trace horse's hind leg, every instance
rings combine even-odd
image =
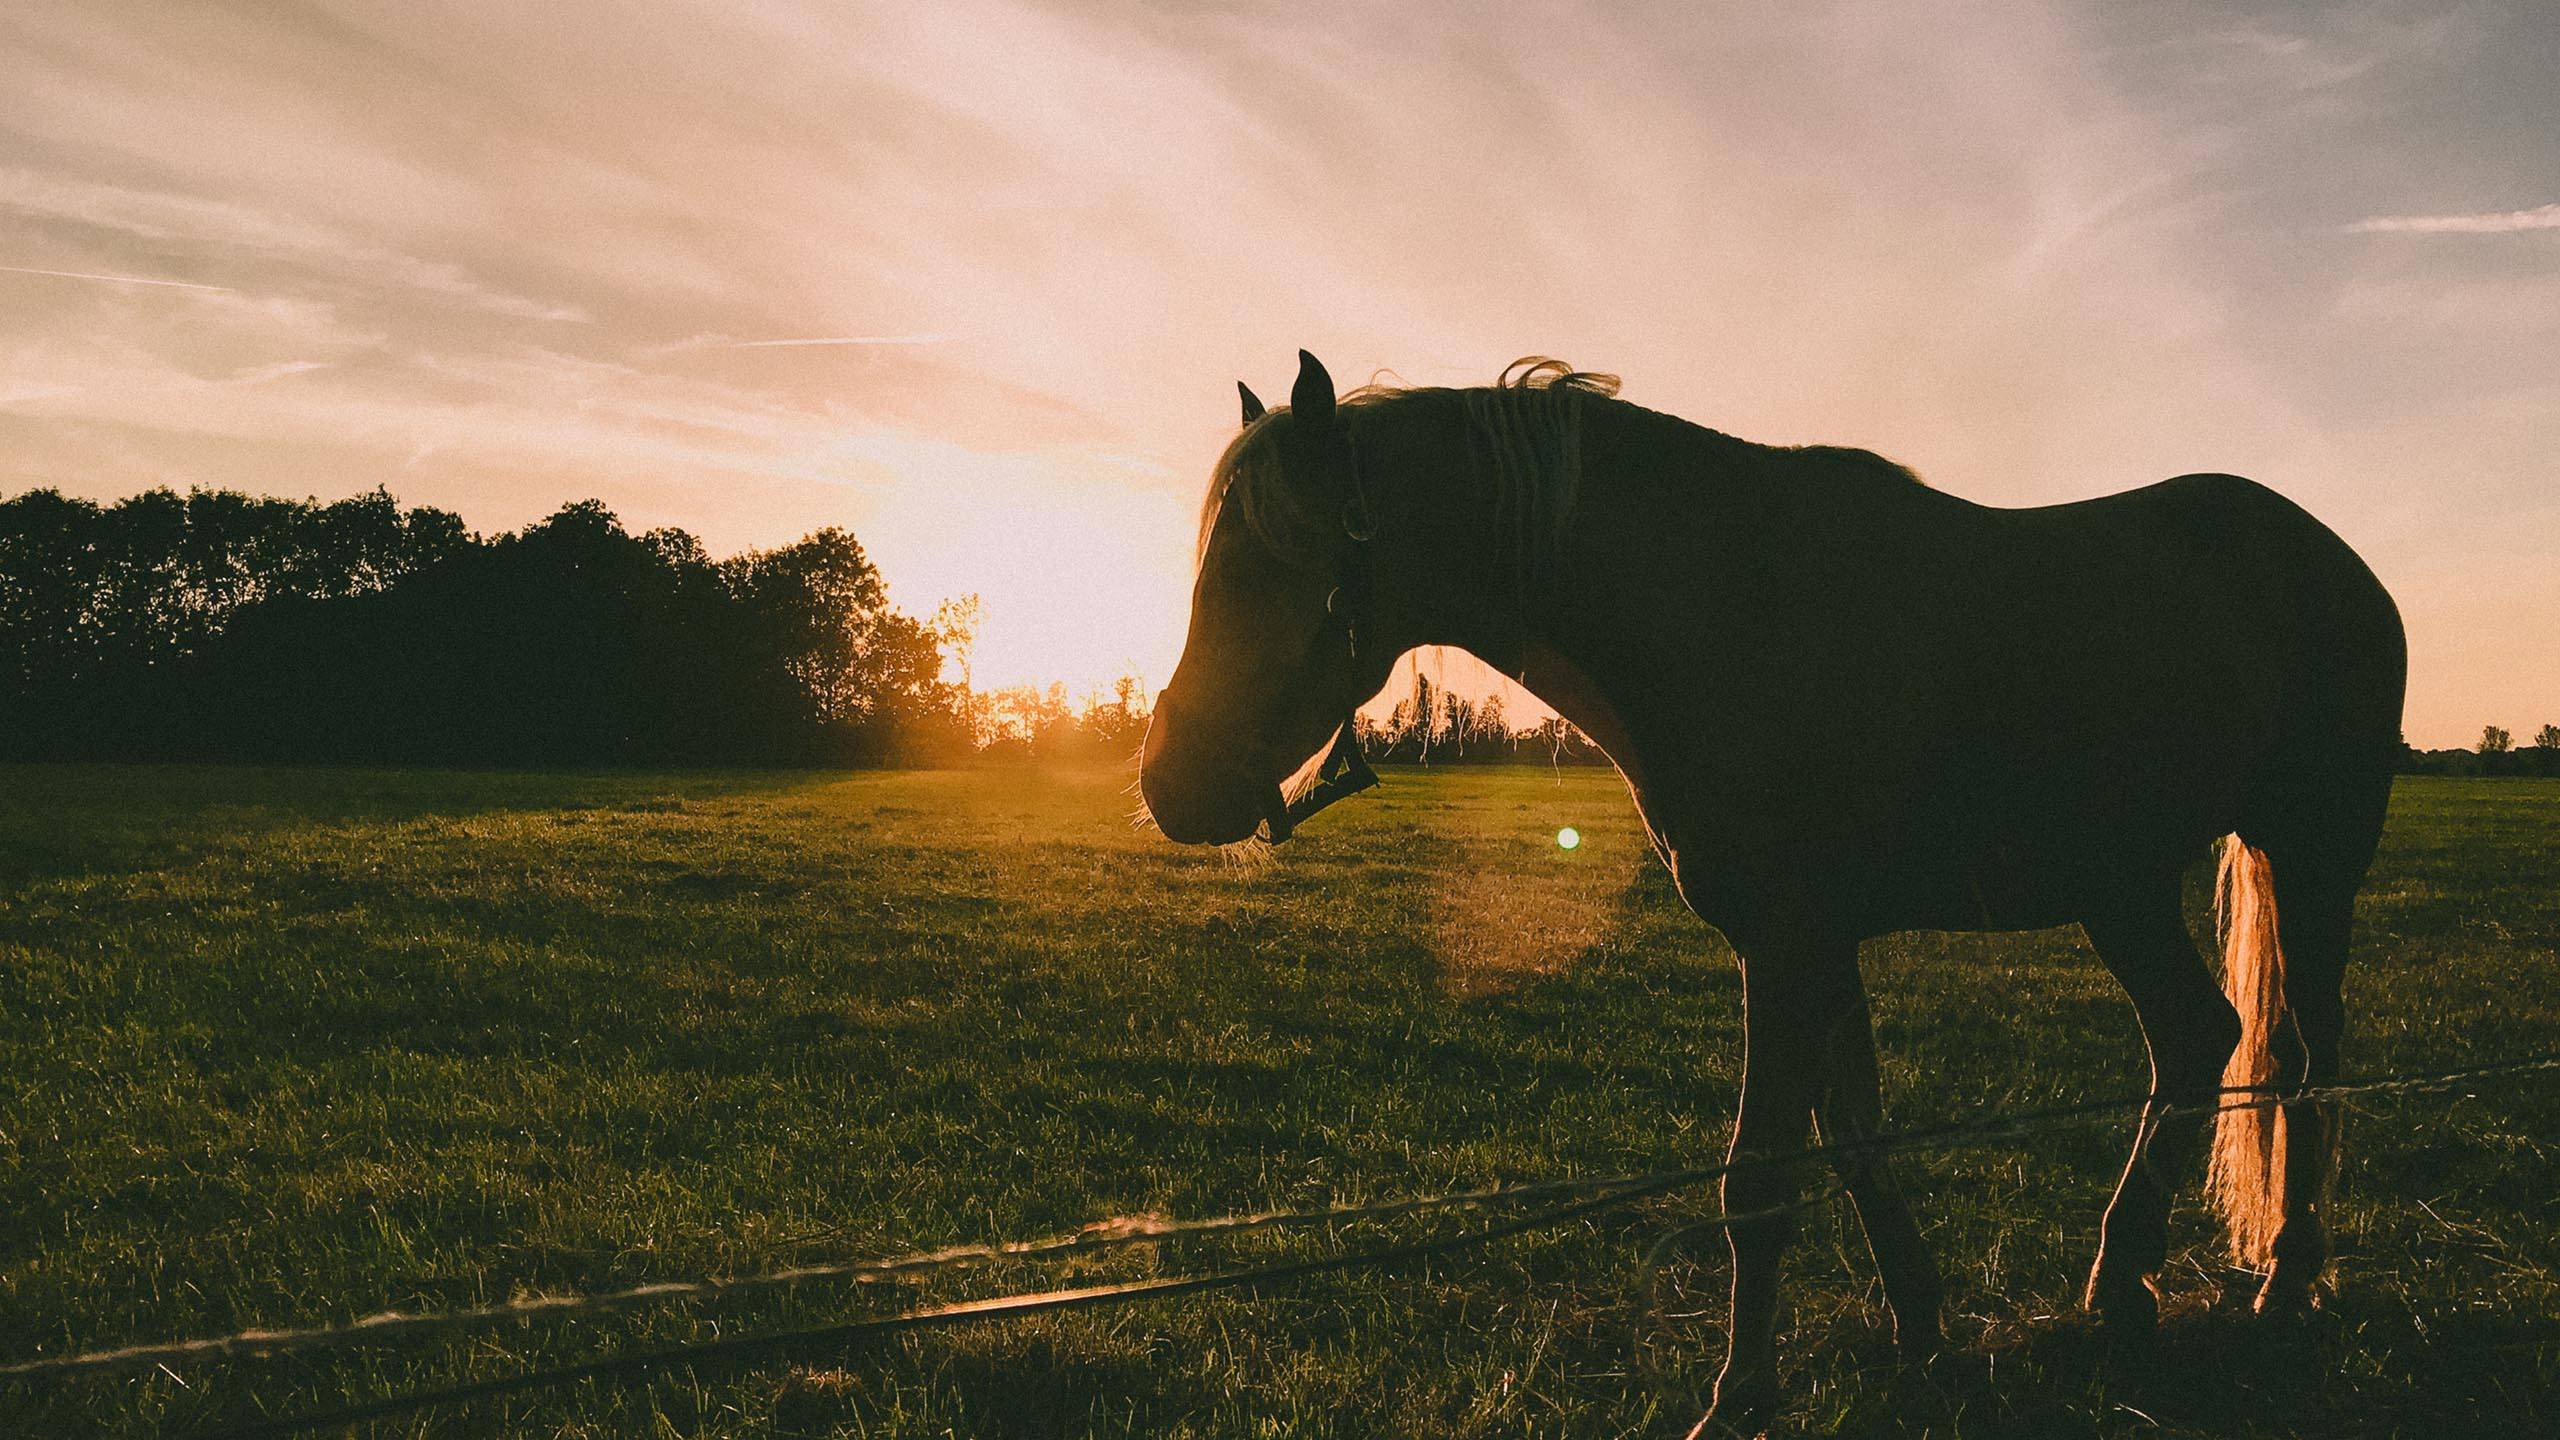
[[[1897,1346],[1906,1358],[1919,1359],[1935,1354],[1941,1346],[1942,1280],[1903,1193],[1883,1155],[1851,1155],[1838,1161],[1839,1175],[1857,1211],[1894,1317]],[[1851,1143],[1876,1135],[1881,1125],[1881,1102],[1871,1016],[1862,996],[1835,1021],[1826,1046],[1824,1086],[1814,1112],[1822,1141],[1831,1145]]]
[[[2391,785],[2387,745],[2377,742],[2360,747],[2300,747],[2301,772],[2264,787],[2238,829],[2242,840],[2264,851],[2281,960],[2281,1009],[2269,1039],[2270,1082],[2280,1094],[2337,1082],[2344,1025],[2341,991],[2348,956],[2355,897],[2380,842]],[[2274,1211],[2272,1242],[2263,1242],[2270,1271],[2255,1304],[2260,1312],[2281,1316],[2314,1304],[2330,1258],[2324,1213],[2334,1173],[2342,1113],[2337,1101],[2304,1101],[2285,1103],[2275,1141],[2280,1145],[2262,1204]]]
[[[2305,1086],[2334,1085],[2339,1075],[2344,1016],[2341,995],[2356,884],[2296,863],[2297,877],[2289,880],[2284,862],[2273,862],[2286,1014],[2276,1038],[2274,1083],[2283,1094]],[[2330,1258],[2323,1211],[2329,1196],[2342,1114],[2338,1101],[2289,1102],[2283,1109],[2281,1189],[2282,1219],[2272,1247],[2273,1264],[2255,1303],[2259,1313],[2279,1314],[2301,1310],[2314,1302]]]
[[[2192,940],[2182,913],[2179,870],[2164,866],[2129,887],[2122,905],[2084,919],[2084,927],[2101,958],[2130,996],[2146,1039],[2152,1070],[2151,1102],[2143,1114],[2131,1156],[2104,1218],[2100,1253],[2090,1276],[2086,1303],[2112,1328],[2145,1333],[2156,1320],[2157,1302],[2151,1281],[2166,1260],[2166,1221],[2174,1189],[2192,1164],[2227,1061],[2240,1037],[2239,1019]]]

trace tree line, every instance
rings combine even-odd
[[[152,491],[106,506],[40,489],[0,503],[0,756],[21,759],[153,759],[477,764],[860,763],[965,750],[967,711],[941,676],[946,635],[890,606],[879,573],[850,534],[829,528],[788,546],[715,560],[683,530],[628,531],[601,502],[579,501],[518,532],[479,537],[449,511],[401,505],[380,489],[329,505],[216,491]]]
[[[2468,776],[2532,775],[2537,776],[2560,776],[2560,725],[2546,723],[2539,728],[2528,746],[2517,747],[2510,729],[2494,724],[2486,725],[2479,740],[2469,749],[2418,750],[2403,741],[2400,769],[2404,773]]]
[[[1607,764],[1606,756],[1574,726],[1552,714],[1531,728],[1514,728],[1498,695],[1475,699],[1435,683],[1416,665],[1410,693],[1398,700],[1384,721],[1362,716],[1357,722],[1364,751],[1377,763],[1458,764],[1508,763]]]

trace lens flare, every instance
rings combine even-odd
[[[1556,842],[1560,849],[1569,851],[1578,848],[1582,838],[1576,828],[1568,826],[1560,829],[1556,836]]]

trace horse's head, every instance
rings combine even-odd
[[[1183,843],[1228,843],[1249,839],[1267,819],[1274,839],[1287,836],[1290,820],[1282,788],[1386,681],[1395,657],[1377,635],[1372,523],[1347,417],[1338,412],[1331,377],[1304,351],[1289,407],[1270,413],[1240,384],[1246,427],[1219,463],[1206,507],[1192,610],[1183,656],[1154,710],[1142,752],[1141,793],[1156,824],[1167,837]]]

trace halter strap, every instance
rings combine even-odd
[[[1334,803],[1374,786],[1379,778],[1366,760],[1356,734],[1356,711],[1344,718],[1314,782],[1294,800],[1276,806],[1265,822],[1268,843],[1277,845],[1289,839],[1297,825]]]

